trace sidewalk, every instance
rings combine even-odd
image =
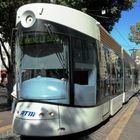
[[[19,136],[15,134],[13,134],[12,129],[12,125],[13,113],[12,115],[11,110],[7,110],[9,111],[4,111],[0,112],[0,140],[20,140]]]
[[[12,128],[12,122],[13,114],[9,111],[2,111],[4,112],[0,112],[0,139],[5,137],[8,136],[12,135],[11,126]]]
[[[8,110],[10,110],[11,107],[8,106],[7,99],[7,89],[5,88],[0,87],[0,112]]]
[[[12,107],[8,106],[7,101],[7,89],[5,88],[0,87],[0,140],[2,139],[6,140],[8,138],[13,135],[12,132],[11,128],[12,126],[12,122],[13,114],[11,112],[11,108]]]
[[[134,111],[132,115],[128,121],[126,125],[123,130],[123,131],[120,136],[118,140],[140,140],[140,95],[138,96],[137,97],[137,101],[135,102],[138,102],[137,106]]]

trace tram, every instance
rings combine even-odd
[[[114,115],[122,108],[123,104],[131,98],[138,89],[137,74],[135,63],[130,57],[99,23],[93,18],[82,12],[71,8],[59,5],[42,3],[36,3],[32,4],[28,4],[23,6],[18,9],[16,19],[16,29],[17,27],[15,48],[16,54],[15,63],[16,61],[16,79],[17,103],[14,114],[13,121],[13,132],[25,136],[60,136],[72,134],[84,131],[98,125],[109,117]]]

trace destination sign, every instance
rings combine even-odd
[[[57,35],[53,35],[51,36],[47,34],[43,33],[45,34],[41,33],[37,34],[33,33],[34,34],[24,34],[21,38],[20,36],[19,43],[22,47],[23,46],[27,45],[42,44],[54,44],[58,42],[59,42],[59,37]]]

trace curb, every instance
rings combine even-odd
[[[10,127],[8,128],[7,129],[7,130],[3,132],[0,133],[0,140],[20,140],[20,136],[16,134],[14,134],[11,127]]]
[[[0,137],[0,140],[20,140],[20,136],[14,135],[12,136]]]

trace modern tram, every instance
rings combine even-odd
[[[129,100],[138,90],[138,73],[135,62],[131,58],[101,25],[95,19],[80,11],[60,5],[41,3],[35,3],[29,4],[23,6],[18,9],[16,19],[16,26],[17,30],[15,47],[16,77],[17,104],[15,110],[12,124],[14,133],[25,136],[41,136],[45,137],[56,136],[61,136],[78,133],[96,126],[111,116],[115,115],[123,106],[123,104]]]

